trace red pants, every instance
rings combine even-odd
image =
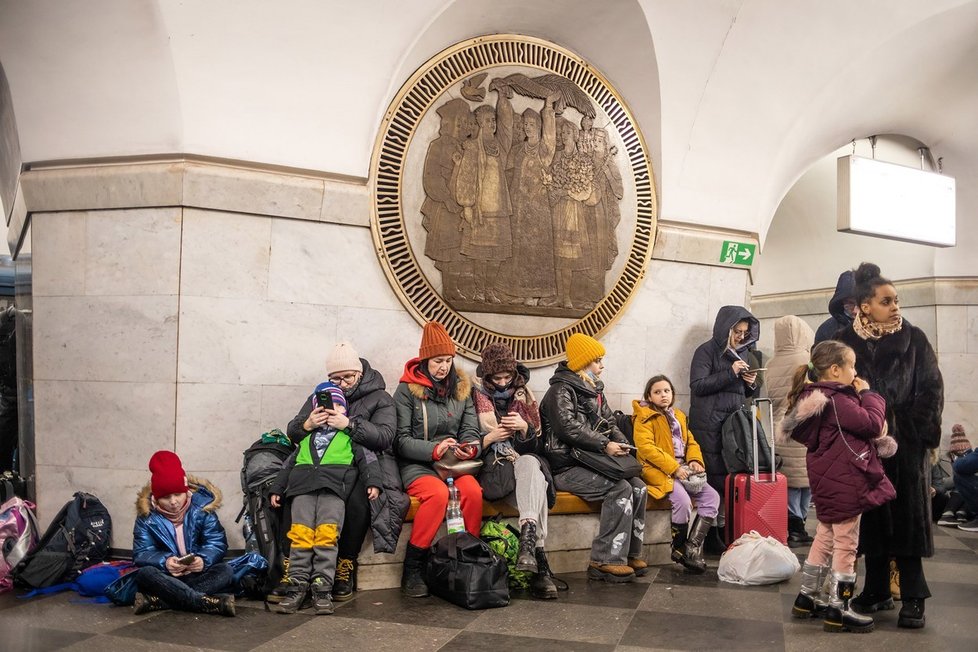
[[[448,503],[448,484],[435,476],[422,476],[411,483],[407,488],[408,495],[418,498],[420,504],[414,518],[410,544],[425,549],[431,545],[440,526],[444,522]],[[472,535],[478,537],[480,532],[483,506],[482,501],[482,489],[475,477],[469,474],[455,479],[455,485],[459,488],[461,507],[466,529]]]

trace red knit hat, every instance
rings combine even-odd
[[[184,493],[188,491],[187,478],[180,459],[174,452],[167,450],[160,450],[153,454],[149,462],[149,469],[152,473],[151,484],[153,498],[159,499],[174,493]]]
[[[419,358],[423,360],[439,356],[452,356],[456,355],[456,347],[443,325],[436,321],[432,321],[424,325],[421,343],[419,350]]]

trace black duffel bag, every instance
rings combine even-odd
[[[507,606],[509,602],[508,573],[506,560],[495,552],[483,541],[464,531],[444,536],[431,546],[426,572],[426,583],[431,593],[461,607],[473,610]]]
[[[589,451],[577,448],[571,448],[571,456],[582,466],[592,470],[615,482],[624,479],[640,477],[642,472],[641,463],[632,455],[611,456],[606,453]]]

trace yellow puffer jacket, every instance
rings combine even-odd
[[[633,400],[634,428],[634,439],[637,450],[637,457],[643,468],[642,477],[648,486],[649,495],[656,499],[667,497],[673,489],[673,474],[680,466],[675,457],[671,431],[666,416],[647,405],[644,401]],[[686,415],[678,409],[674,409],[675,415],[680,424],[686,448],[685,459],[687,464],[692,461],[696,461],[705,466],[700,448],[688,429]]]

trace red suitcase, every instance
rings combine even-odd
[[[759,454],[754,455],[754,472],[727,475],[725,486],[726,518],[725,536],[728,546],[745,533],[755,530],[761,535],[773,537],[783,544],[787,544],[788,511],[787,506],[787,480],[784,475],[776,472],[774,466],[774,445],[772,440],[771,445],[772,467],[769,472],[761,473],[758,467]],[[771,423],[770,430],[773,439],[773,415],[771,415],[771,400],[766,398],[754,399],[753,407],[756,411],[761,403],[767,403]],[[757,448],[757,418],[753,422],[754,447]]]

